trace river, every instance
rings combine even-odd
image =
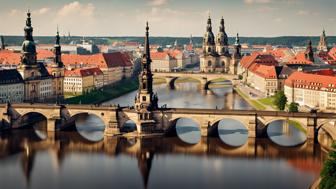
[[[306,134],[285,121],[276,121],[270,124],[267,131],[269,137],[262,139],[247,138],[247,130],[238,120],[224,119],[217,123],[218,137],[205,138],[201,137],[197,123],[187,118],[180,118],[176,123],[177,137],[145,138],[103,138],[104,124],[95,116],[82,117],[76,121],[78,133],[73,131],[55,133],[47,133],[44,128],[45,122],[38,123],[31,129],[16,130],[0,134],[0,178],[1,188],[84,188],[163,188],[272,188],[276,189],[289,188],[308,188],[319,176],[326,154],[321,147],[306,139]],[[247,103],[228,86],[218,87],[212,89],[205,94],[199,90],[197,83],[178,83],[174,90],[168,88],[165,84],[155,85],[154,90],[158,93],[160,106],[167,104],[168,107],[185,108],[252,109]],[[119,104],[123,106],[132,105],[136,91],[107,102],[105,104]]]

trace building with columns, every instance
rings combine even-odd
[[[204,34],[203,43],[203,53],[200,57],[200,70],[203,72],[220,72],[232,74],[237,74],[237,65],[240,60],[241,56],[240,52],[241,46],[239,43],[239,38],[238,33],[235,46],[235,51],[233,55],[230,54],[229,50],[228,37],[225,31],[224,20],[222,17],[220,24],[219,31],[216,38],[212,30],[212,24],[211,19],[209,16],[207,23],[206,33]]]
[[[155,128],[155,121],[153,117],[152,111],[158,108],[158,99],[157,95],[153,93],[153,75],[151,71],[151,63],[152,61],[150,57],[149,36],[149,27],[147,22],[146,30],[145,43],[145,48],[144,53],[142,59],[141,68],[141,72],[139,75],[139,87],[138,92],[135,98],[135,109],[138,114],[138,120],[139,120],[137,125],[138,129],[137,129],[139,133],[152,133]]]

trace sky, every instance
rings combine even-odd
[[[0,0],[0,34],[7,35],[23,35],[23,28],[25,24],[26,13],[29,8],[32,13],[32,22],[34,29],[34,35],[45,36],[55,35],[57,24],[61,34],[70,33],[77,36],[144,36],[145,22],[149,21],[151,36],[168,36],[177,37],[202,36],[205,32],[208,15],[212,18],[214,34],[217,33],[221,17],[225,19],[226,30],[229,36],[234,36],[238,31],[241,36],[258,37],[289,36],[319,36],[325,27],[327,35],[336,35],[336,0],[76,0]]]

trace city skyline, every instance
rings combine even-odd
[[[24,22],[27,9],[31,9],[35,36],[51,36],[55,34],[57,25],[59,26],[61,34],[69,34],[79,36],[143,36],[143,24],[148,20],[150,24],[152,32],[152,36],[163,36],[186,37],[191,35],[196,36],[202,36],[205,30],[208,14],[210,13],[212,20],[214,32],[218,30],[220,19],[223,15],[227,32],[232,38],[238,31],[242,36],[253,37],[296,36],[319,36],[324,27],[329,36],[336,35],[336,29],[334,26],[336,22],[336,16],[332,14],[335,6],[336,2],[332,0],[325,0],[318,2],[311,0],[253,0],[227,1],[211,0],[207,2],[199,1],[192,1],[192,7],[189,0],[178,1],[174,0],[143,0],[134,2],[130,0],[121,1],[108,1],[104,0],[94,1],[75,1],[63,0],[56,2],[50,2],[46,3],[40,0],[13,1],[7,1],[1,0],[0,17],[2,18],[4,27],[0,30],[0,34],[7,35],[22,35],[22,22]],[[176,30],[177,27],[182,30]],[[265,23],[269,23],[265,27]]]

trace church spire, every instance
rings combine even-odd
[[[5,50],[5,46],[4,37],[2,34],[0,37],[1,49],[4,50]]]
[[[36,46],[34,42],[32,32],[33,34],[33,29],[31,21],[31,15],[30,10],[28,10],[27,15],[26,24],[24,28],[24,35],[25,39],[22,45],[22,54],[21,61],[23,65],[35,65],[37,64],[36,59]]]
[[[234,46],[235,52],[234,51],[234,56],[240,58],[241,56],[241,46],[240,42],[239,33],[237,33],[235,42]]]
[[[222,16],[219,29],[219,32],[223,32],[224,33],[225,32],[224,19]]]
[[[308,46],[307,46],[305,54],[306,58],[307,59],[311,61],[312,62],[314,62],[314,54],[312,46],[312,42],[310,39],[308,42]]]
[[[64,66],[61,59],[61,50],[60,39],[58,27],[57,28],[56,36],[55,38],[54,53],[55,57],[54,59],[55,63],[58,67],[62,67]]]
[[[31,22],[31,14],[29,9],[27,13],[26,25],[24,29],[25,33],[25,40],[32,41],[33,41],[33,38],[32,34],[33,30]]]
[[[319,43],[317,48],[319,52],[320,50],[320,52],[322,51],[326,52],[330,49],[328,49],[327,40],[325,29],[323,28],[322,34],[321,34]]]
[[[148,60],[146,61],[150,63],[151,61],[150,56],[150,52],[149,37],[149,27],[148,22],[146,22],[146,26],[145,41],[145,50],[144,57]]]
[[[207,30],[208,32],[212,32],[212,26],[210,14],[209,15],[207,23]]]

